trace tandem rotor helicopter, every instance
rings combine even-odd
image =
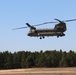
[[[59,22],[46,22],[39,24],[35,25],[31,25],[28,23],[26,23],[27,27],[14,28],[13,30],[21,29],[28,28],[29,26],[30,30],[27,35],[31,37],[40,37],[40,39],[44,39],[47,35],[47,37],[52,36],[56,36],[58,37],[56,38],[65,36],[64,32],[67,30],[66,23],[66,22],[75,21],[76,21],[76,19],[66,20],[62,21],[58,19],[54,19]],[[50,28],[40,29],[41,28],[37,29],[35,26],[45,25],[46,24],[50,24],[51,23],[58,23],[54,25],[56,26],[54,28]]]

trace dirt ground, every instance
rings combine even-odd
[[[0,75],[76,75],[76,67],[72,67],[70,68],[32,68],[22,69],[18,69],[4,70],[0,70]]]

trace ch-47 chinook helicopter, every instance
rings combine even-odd
[[[13,30],[26,28],[29,27],[30,29],[30,30],[27,35],[31,37],[40,37],[40,39],[44,39],[47,35],[48,37],[51,36],[57,36],[57,38],[60,37],[65,36],[64,32],[67,30],[66,23],[64,22],[76,21],[76,19],[66,20],[62,21],[58,19],[54,19],[59,22],[46,22],[39,24],[35,25],[31,25],[28,23],[26,23],[27,27],[22,27],[13,29]],[[40,29],[41,28],[37,29],[35,26],[45,25],[43,24],[49,24],[50,23],[58,23],[54,25],[56,26],[54,28],[50,28]]]

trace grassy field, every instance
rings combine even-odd
[[[69,68],[32,68],[22,69],[18,69],[4,70],[0,70],[0,75],[9,75],[7,74],[12,75],[10,74],[15,75],[76,75],[76,67],[73,67]]]

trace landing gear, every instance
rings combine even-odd
[[[65,36],[65,34],[62,35]]]
[[[40,39],[44,39],[46,37],[42,36],[44,37],[40,37]]]
[[[57,35],[57,39],[58,38],[66,35],[63,33],[59,34],[61,35]]]
[[[66,35],[63,33],[62,32],[61,37]]]
[[[59,38],[59,36],[56,37]]]
[[[45,38],[43,35],[43,40]]]
[[[41,36],[40,39],[42,39]]]

